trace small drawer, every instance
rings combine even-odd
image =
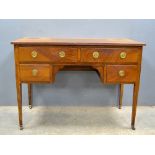
[[[126,82],[127,83],[131,83],[136,81],[138,76],[138,67],[135,65],[107,65],[106,68],[106,82],[109,83],[122,83]]]
[[[51,81],[52,73],[52,66],[48,64],[40,64],[42,65],[38,64],[21,64],[20,67],[20,80],[24,82],[49,82]]]
[[[84,62],[98,62],[102,63],[106,62],[107,63],[137,63],[140,59],[140,49],[138,48],[81,48],[81,61]]]
[[[19,47],[19,61],[22,62],[59,62],[57,63],[66,62],[76,62],[78,57],[78,52],[77,48],[67,47],[58,47],[40,46],[34,46],[30,47]]]

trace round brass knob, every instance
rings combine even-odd
[[[123,59],[125,59],[127,54],[125,53],[127,52],[121,52],[120,54],[120,58]]]
[[[125,71],[123,70],[121,70],[118,72],[120,77],[124,77],[125,75]]]
[[[38,70],[36,69],[32,69],[32,76],[36,76],[38,74]]]
[[[32,51],[31,54],[32,57],[35,58],[37,57],[38,53],[36,51]]]
[[[65,52],[64,51],[60,51],[59,53],[59,57],[63,58],[64,56],[65,58]]]
[[[93,58],[97,59],[98,57],[99,59],[99,52],[98,51],[94,51],[93,54]]]

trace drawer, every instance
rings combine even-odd
[[[112,63],[137,63],[140,59],[140,50],[137,48],[81,48],[81,61],[84,62],[98,62],[103,63],[101,62]]]
[[[106,82],[109,83],[120,83],[122,82],[131,83],[136,81],[138,76],[138,66],[134,65],[107,65],[106,68]]]
[[[24,82],[49,82],[51,81],[52,73],[52,66],[48,64],[40,64],[42,65],[38,64],[21,64],[20,67],[20,80]]]
[[[33,46],[31,47],[19,47],[19,61],[22,62],[76,62],[78,57],[78,52],[77,48],[63,47],[59,47],[41,46]]]

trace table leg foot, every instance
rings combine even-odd
[[[23,130],[23,126],[21,124],[20,129],[21,130]]]
[[[135,130],[135,126],[133,125],[131,125],[131,129],[134,130]]]
[[[32,105],[29,105],[29,109],[32,109]]]

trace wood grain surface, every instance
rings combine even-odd
[[[137,65],[107,65],[106,68],[106,73],[107,71],[106,76],[107,74],[106,79],[107,83],[133,83],[137,81],[138,69]],[[124,71],[125,73],[125,74],[122,78],[119,74],[119,71]]]
[[[58,62],[77,62],[78,56],[78,50],[77,48],[63,47],[55,47],[43,46],[43,47],[38,46],[34,46],[32,47],[20,47],[19,50],[19,61],[22,62],[51,62],[49,63]],[[37,55],[34,59],[32,56],[32,52],[35,51],[37,52]],[[59,52],[63,52],[62,51],[65,53],[65,57],[61,57],[59,56]]]
[[[51,80],[52,73],[52,69],[51,65],[47,64],[20,64],[20,80],[23,82],[50,82]],[[33,75],[33,70],[37,70],[37,71],[36,75]]]
[[[128,46],[141,46],[145,45],[144,43],[133,40],[126,38],[94,38],[21,38],[11,42],[12,44],[29,45],[33,44],[34,45],[110,45],[114,46],[116,45],[121,46],[119,45]]]
[[[140,53],[141,49],[139,48],[111,48],[113,47],[109,48],[99,48],[95,47],[97,48],[81,48],[81,62],[93,62],[110,63],[138,63],[138,61],[140,58]],[[95,52],[96,50],[99,54],[99,58],[93,58],[93,52]],[[127,53],[126,54],[126,58],[122,59],[120,56],[120,54],[123,52]]]

